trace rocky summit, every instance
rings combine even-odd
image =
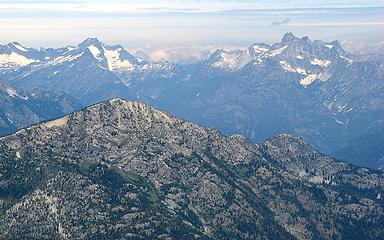
[[[142,103],[117,99],[105,101],[55,120],[41,123],[0,139],[0,239],[381,239],[384,234],[384,176],[382,172],[357,167],[322,155],[300,138],[282,134],[270,140],[255,145],[240,135],[228,137],[213,129],[205,128],[171,116]]]

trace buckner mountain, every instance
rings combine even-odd
[[[297,37],[291,33],[286,33],[281,41],[273,44],[257,43],[246,49],[230,50],[218,50],[204,60],[193,64],[172,64],[164,61],[155,63],[146,61],[129,53],[120,45],[112,46],[102,43],[94,38],[89,38],[77,46],[70,46],[58,49],[44,49],[38,50],[24,47],[16,42],[0,47],[1,64],[5,62],[0,79],[16,87],[35,88],[46,91],[63,91],[76,99],[84,106],[113,97],[120,97],[138,100],[157,107],[194,122],[221,130],[225,135],[242,134],[256,143],[272,137],[281,132],[302,136],[322,152],[327,153],[341,152],[356,139],[378,131],[384,117],[383,101],[384,97],[383,57],[379,55],[352,55],[345,51],[338,41],[326,42],[317,40],[313,41],[307,37]],[[348,157],[349,161],[373,168],[382,169],[382,155],[375,150],[374,158],[369,161]]]
[[[282,134],[256,145],[240,135],[226,137],[216,130],[199,126],[175,117],[138,102],[113,98],[55,120],[32,126],[0,139],[0,234],[2,238],[13,239],[193,239],[380,239],[384,232],[384,204],[382,196],[384,189],[384,176],[382,172],[354,166],[344,162],[336,161],[321,154],[300,138]]]

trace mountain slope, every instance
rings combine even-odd
[[[280,41],[273,44],[255,43],[246,49],[228,50],[217,50],[205,60],[197,63],[182,65],[165,62],[151,63],[134,56],[118,45],[112,46],[103,43],[93,38],[87,39],[78,45],[57,49],[44,49],[39,52],[39,60],[0,75],[0,80],[19,86],[51,91],[61,90],[72,96],[85,106],[107,99],[117,97],[134,99],[157,107],[173,114],[203,125],[216,128],[228,135],[241,134],[255,142],[260,142],[282,132],[301,136],[321,151],[328,154],[335,152],[353,139],[366,134],[384,119],[384,74],[383,56],[360,56],[352,55],[343,50],[338,41],[326,42],[317,40],[313,41],[307,37],[297,37],[291,33],[286,33]],[[32,53],[33,49],[25,48]]]
[[[23,47],[22,45],[16,42],[5,45],[0,45],[0,73],[2,73],[15,70],[19,68],[40,60],[41,56],[40,52],[37,50]]]
[[[378,239],[383,233],[384,222],[382,218],[384,203],[380,197],[384,190],[384,177],[382,173],[352,166],[342,162],[337,162],[318,153],[301,139],[286,135],[281,135],[257,146],[240,136],[225,137],[215,130],[197,126],[137,102],[113,99],[92,106],[59,119],[34,126],[0,139],[0,169],[4,174],[0,176],[1,209],[0,214],[0,230],[5,238],[40,238],[47,236],[54,238],[140,238],[179,238],[246,239],[346,239]]]
[[[324,153],[331,153],[352,139],[363,134],[384,118],[382,106],[384,79],[382,58],[369,59],[351,55],[344,51],[338,42],[311,41],[308,37],[299,38],[288,32],[281,41],[272,45],[262,44],[255,44],[241,53],[251,59],[245,65],[242,60],[236,61],[228,56],[237,56],[235,51],[228,53],[224,57],[216,52],[210,59],[216,62],[205,62],[193,72],[187,80],[178,82],[174,87],[166,90],[150,103],[197,123],[217,128],[227,134],[240,133],[257,142],[271,137],[280,132],[286,132],[302,136]],[[242,66],[230,69],[225,65]],[[220,64],[225,68],[216,68]],[[141,96],[140,100],[148,101]]]
[[[16,131],[17,129],[24,128],[33,124],[35,124],[44,120],[50,120],[64,115],[74,111],[80,109],[80,104],[72,98],[64,94],[55,92],[48,92],[33,90],[24,90],[5,84],[0,84],[0,102],[2,103],[0,107],[0,135],[4,135]]]
[[[155,63],[148,63],[130,54],[121,45],[110,46],[101,42],[95,38],[89,38],[75,46],[69,46],[65,48],[55,49],[30,50],[36,51],[40,56],[39,60],[15,67],[14,71],[9,71],[0,75],[0,81],[7,82],[15,86],[40,89],[50,91],[60,90],[73,96],[84,105],[89,105],[102,100],[115,97],[132,97],[140,92],[128,88],[132,81],[139,81],[143,79],[150,80],[155,80],[161,82],[163,78],[168,79],[177,74],[173,69],[176,65],[165,62]]]
[[[384,150],[382,146],[384,145],[384,130],[382,126],[373,128],[367,133],[353,139],[347,144],[336,151],[333,155],[338,158],[344,158],[350,162],[361,166],[365,166],[370,168],[384,170]]]

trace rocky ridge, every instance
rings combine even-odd
[[[253,144],[240,135],[225,137],[216,130],[198,126],[138,102],[113,99],[89,107],[56,120],[39,124],[0,139],[0,231],[4,238],[98,239],[123,238],[142,239],[146,238],[175,239],[185,238],[198,239],[346,239],[379,239],[384,229],[383,210],[384,175],[379,172],[336,161],[319,153],[300,138],[282,134],[260,144]]]

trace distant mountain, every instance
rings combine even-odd
[[[29,64],[23,65],[11,72],[7,72],[0,77],[4,81],[12,83],[12,85],[45,90],[54,91],[59,89],[75,97],[84,105],[91,104],[95,102],[117,96],[124,97],[133,97],[128,88],[129,84],[133,80],[147,79],[154,78],[159,79],[171,76],[175,74],[169,70],[174,66],[166,62],[160,63],[150,64],[130,54],[119,45],[111,46],[102,43],[95,38],[88,38],[77,46],[57,49],[50,49],[51,56],[43,57]],[[48,51],[43,49],[40,55],[45,56]]]
[[[217,50],[204,60],[190,64],[175,64],[164,61],[158,62],[150,62],[127,52],[123,47],[107,45],[93,38],[86,40],[78,45],[57,49],[40,49],[40,60],[0,74],[0,80],[19,87],[35,88],[50,91],[60,90],[72,96],[85,106],[108,98],[119,97],[139,100],[200,124],[220,129],[225,134],[243,134],[256,143],[283,132],[302,136],[324,153],[333,153],[353,139],[363,135],[384,119],[384,58],[379,55],[352,55],[343,50],[338,41],[326,42],[317,40],[313,41],[307,37],[297,37],[291,33],[286,33],[281,41],[274,44],[255,43],[246,49],[226,50]]]
[[[64,94],[60,93],[45,92],[34,90],[27,90],[19,89],[9,85],[4,84],[0,84],[0,135],[10,134],[20,128],[24,128],[42,121],[57,118],[81,108],[80,104],[70,97]]]
[[[302,136],[323,151],[330,153],[353,138],[366,132],[367,128],[384,119],[383,98],[384,100],[383,63],[382,58],[362,58],[350,55],[342,49],[337,41],[330,42],[312,41],[308,37],[299,38],[288,32],[281,41],[273,45],[255,44],[245,51],[223,52],[217,51],[184,81],[177,84],[177,93],[172,89],[150,103],[201,124],[217,127],[227,134],[240,133],[255,141],[260,141],[281,132],[287,132]],[[177,99],[176,103],[172,106],[172,99]],[[249,62],[243,61],[250,58]]]
[[[345,159],[355,164],[376,169],[384,170],[384,126],[378,126],[371,129],[366,133],[361,136],[355,138],[350,141],[344,146],[337,150],[333,155],[340,159]]]
[[[283,38],[282,41],[271,46],[263,43],[253,45],[246,50],[237,50],[231,51],[219,50],[213,54],[205,63],[215,68],[221,68],[229,70],[237,70],[243,67],[248,63],[252,61],[253,65],[258,65],[268,61],[272,61],[278,63],[285,71],[301,75],[300,84],[306,86],[317,80],[327,81],[331,76],[333,68],[343,63],[351,63],[353,60],[349,58],[348,54],[341,47],[339,43],[335,41],[328,43],[320,41],[311,41],[308,37],[298,38],[291,33],[286,33]]]
[[[23,47],[23,46],[16,42],[15,42],[4,45],[0,45],[0,73],[1,73],[14,70],[27,65],[31,63],[36,62],[40,60],[41,56],[40,52],[37,50]]]
[[[3,238],[14,239],[46,238],[103,239],[117,238],[144,239],[259,239],[378,239],[384,234],[384,203],[382,197],[384,190],[384,177],[383,173],[353,166],[343,162],[337,162],[319,153],[301,139],[287,135],[281,135],[257,145],[240,136],[225,137],[215,130],[198,126],[137,102],[113,99],[92,106],[58,119],[37,125],[0,139],[0,200],[0,231]]]

